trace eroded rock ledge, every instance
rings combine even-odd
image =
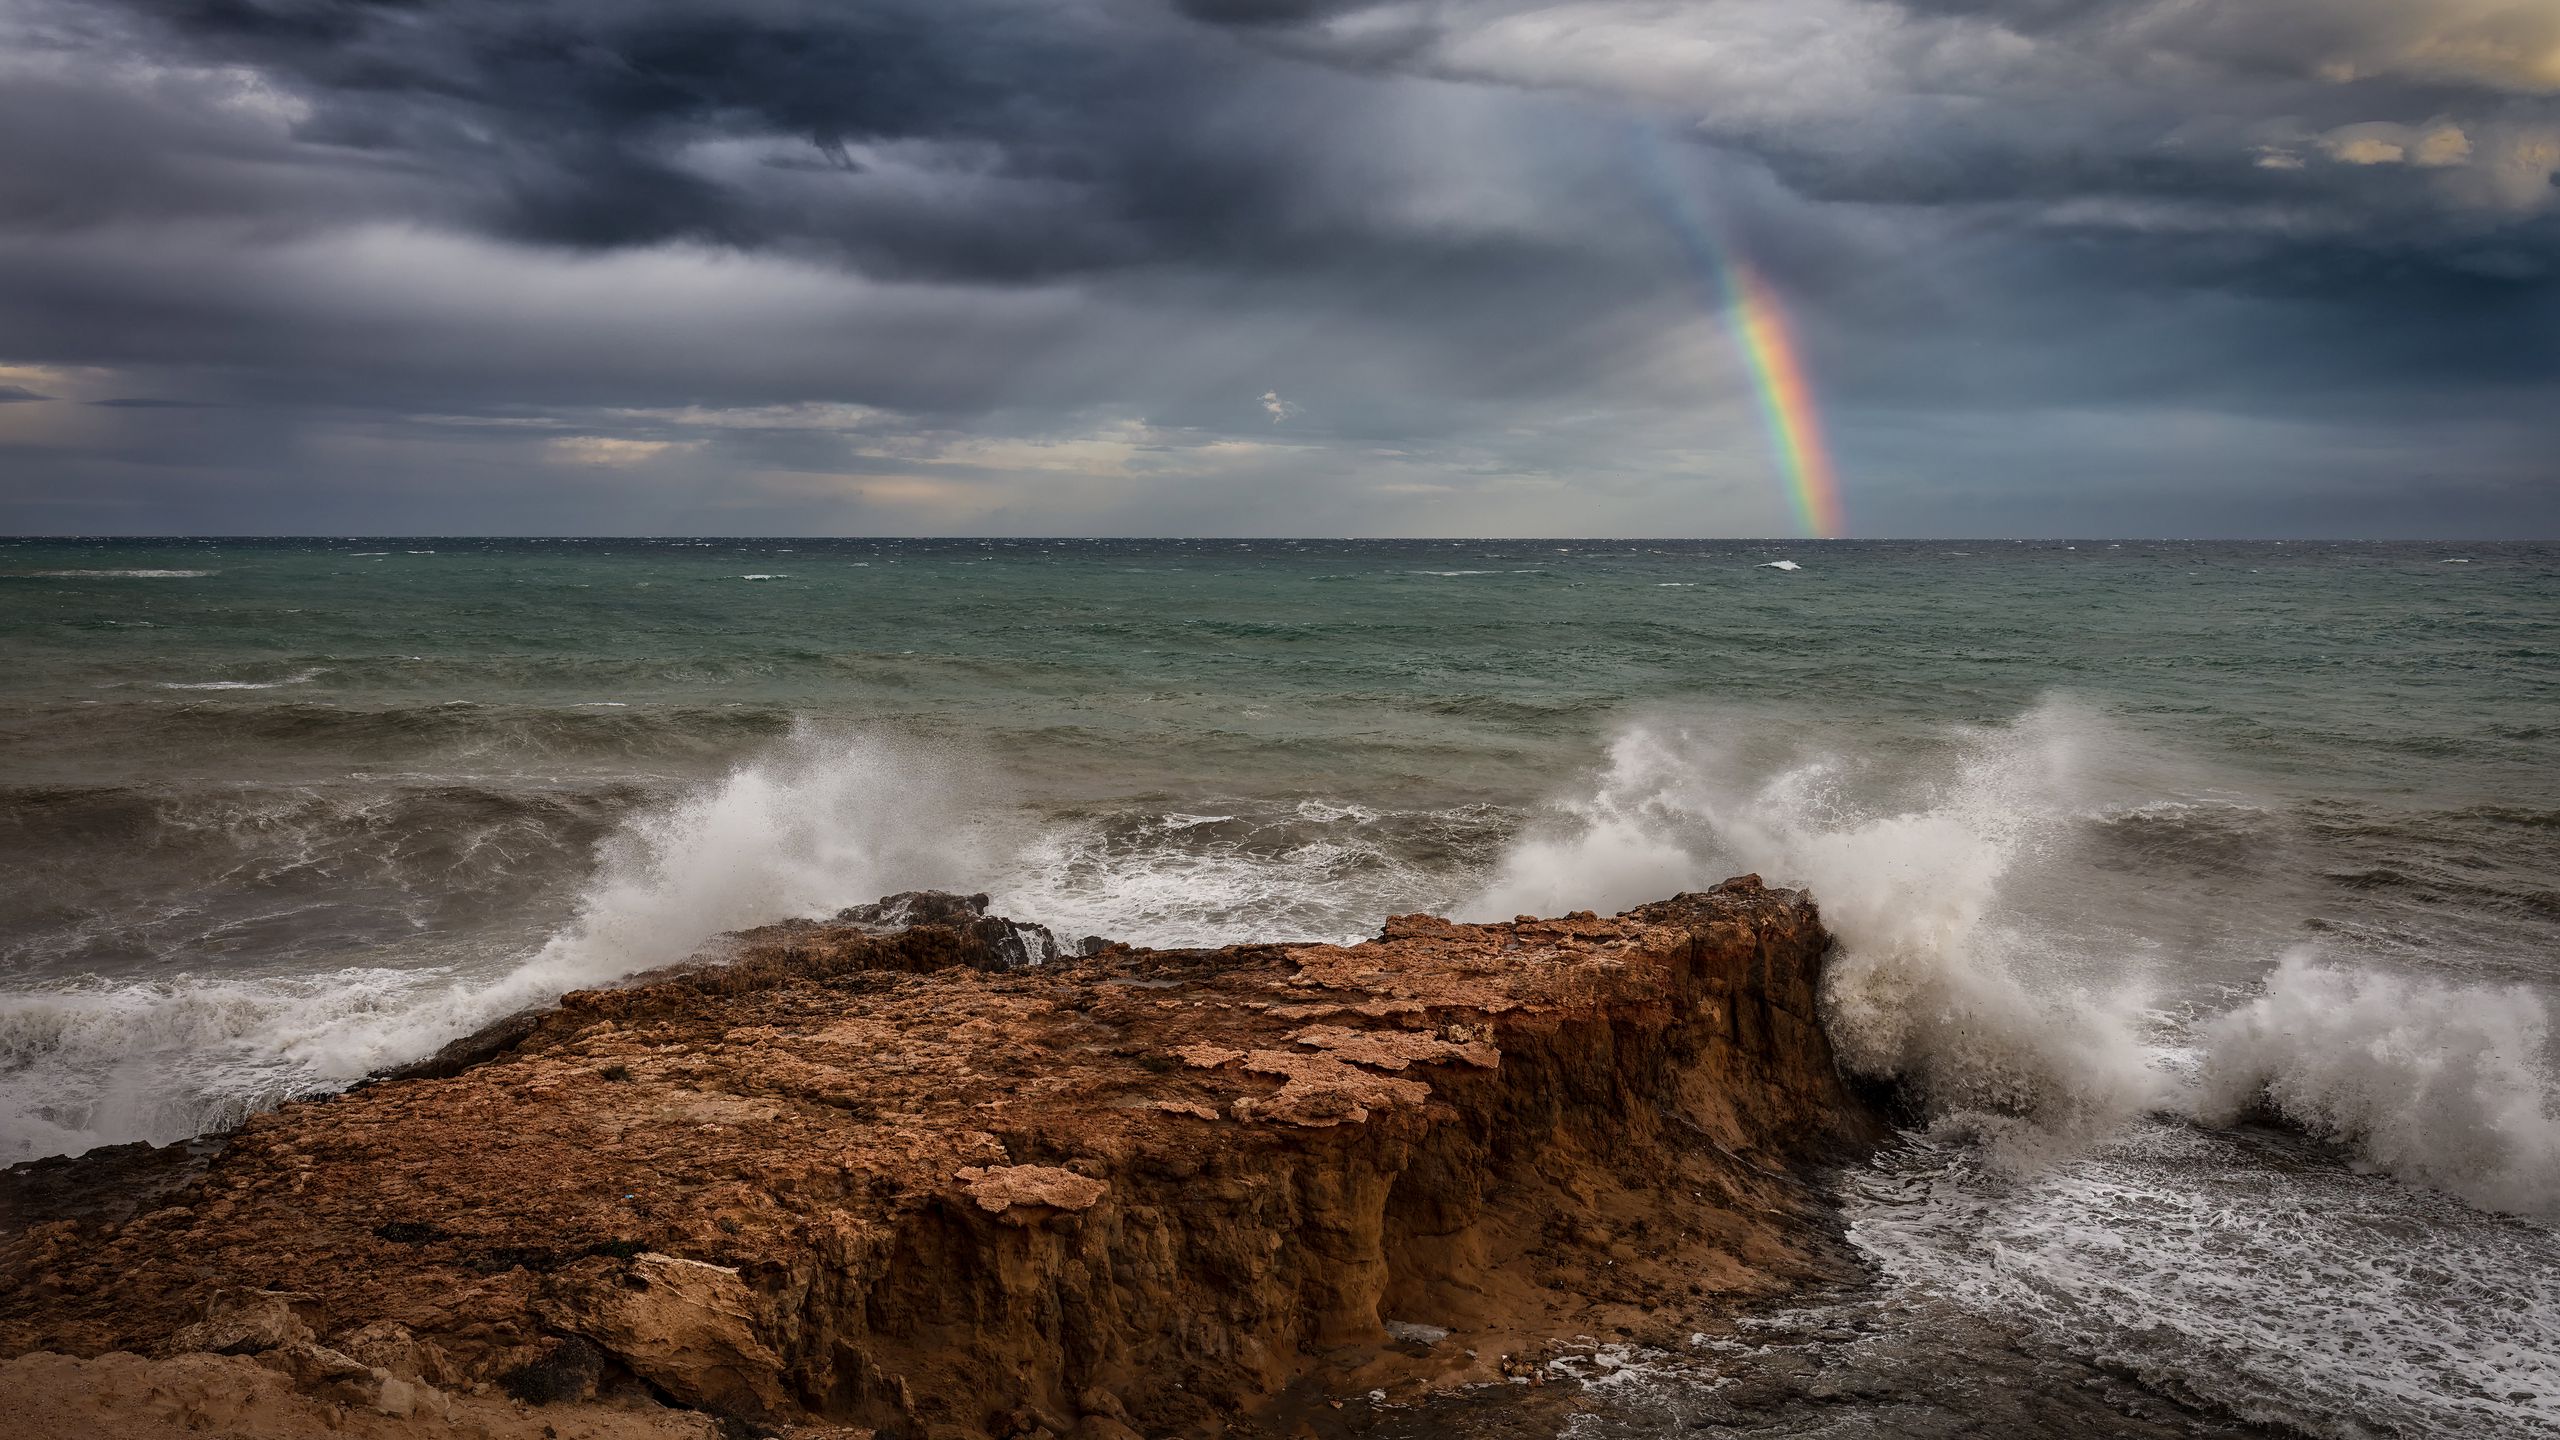
[[[1406,915],[1369,943],[1101,953],[1018,965],[1046,936],[956,910],[772,927],[742,935],[721,963],[577,995],[419,1073],[254,1118],[184,1184],[156,1178],[143,1200],[20,1213],[0,1247],[0,1353],[239,1354],[367,1413],[434,1412],[500,1388],[528,1402],[639,1394],[723,1416],[868,1427],[899,1436],[1205,1434],[1291,1389],[1437,1386],[1501,1378],[1505,1358],[1571,1333],[1676,1337],[1693,1317],[1785,1290],[1831,1263],[1801,1167],[1875,1134],[1838,1079],[1814,1009],[1825,936],[1809,899],[1746,877],[1629,912],[1474,926]]]

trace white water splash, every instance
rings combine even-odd
[[[960,887],[989,868],[993,837],[959,765],[913,746],[803,734],[774,754],[634,818],[606,843],[572,920],[534,953],[467,965],[257,976],[174,975],[160,980],[0,994],[0,1163],[132,1140],[164,1142],[226,1124],[292,1095],[341,1086],[380,1068],[417,1058],[495,1018],[691,955],[717,933],[789,917],[820,915],[905,888]]]
[[[2048,1132],[2089,1131],[2164,1102],[2164,1083],[2140,1034],[2145,996],[2134,975],[2100,989],[2063,964],[2003,889],[2021,863],[2083,810],[2079,761],[2094,721],[2078,708],[2050,703],[2006,726],[1963,733],[1929,776],[1874,776],[1867,767],[1827,753],[1754,767],[1717,736],[1643,725],[1622,734],[1593,793],[1565,804],[1566,826],[1521,842],[1465,914],[1484,919],[1585,907],[1615,909],[1752,869],[1774,883],[1811,888],[1841,946],[1825,977],[1826,1024],[1844,1063],[1856,1072],[1912,1084],[1942,1116],[2031,1116]]]
[[[2319,1137],[2351,1146],[2363,1164],[2451,1192],[2487,1209],[2560,1215],[2560,1087],[2542,1066],[2552,1035],[2544,1000],[2525,987],[2459,985],[2320,964],[2306,951],[2288,955],[2267,980],[2264,995],[2207,1026],[2196,1111],[2207,1121],[2227,1124],[2259,1106]]]

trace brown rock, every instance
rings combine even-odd
[[[1298,1044],[1318,1048],[1348,1062],[1399,1071],[1412,1064],[1454,1060],[1480,1068],[1492,1069],[1499,1064],[1499,1049],[1490,1042],[1471,1038],[1462,1042],[1419,1033],[1381,1030],[1356,1030],[1336,1025],[1323,1025],[1304,1028],[1290,1037]]]
[[[465,1377],[438,1345],[418,1339],[408,1327],[389,1320],[377,1320],[340,1336],[331,1347],[399,1378],[434,1386],[452,1386]]]
[[[1030,1165],[963,1168],[955,1173],[972,1200],[989,1213],[1001,1212],[1012,1206],[1041,1206],[1068,1212],[1088,1210],[1109,1192],[1109,1185],[1058,1167]]]
[[[311,1340],[314,1332],[292,1310],[295,1301],[310,1301],[311,1295],[252,1290],[248,1291],[216,1291],[207,1302],[206,1318],[170,1334],[166,1348],[174,1352],[200,1351],[223,1355],[254,1355]]]
[[[651,1384],[683,1403],[724,1413],[764,1417],[789,1406],[781,1380],[784,1361],[759,1335],[755,1297],[733,1268],[651,1252],[637,1257],[625,1268],[594,1261],[562,1273],[535,1303],[535,1312],[556,1329],[585,1338]]]
[[[1238,1117],[1317,1127],[1366,1121],[1374,1109],[1421,1105],[1431,1094],[1430,1086],[1416,1081],[1385,1078],[1360,1070],[1330,1055],[1304,1055],[1274,1050],[1253,1051],[1243,1063],[1246,1071],[1286,1077],[1279,1093],[1264,1099],[1240,1099],[1234,1103]]]
[[[1207,1434],[1284,1388],[1447,1373],[1470,1348],[1490,1357],[1641,1322],[1676,1327],[1834,1272],[1834,1245],[1799,1169],[1878,1133],[1840,1084],[1814,1013],[1825,936],[1809,900],[1751,882],[1625,912],[1480,926],[1398,916],[1374,942],[1151,952],[1123,947],[1016,968],[1021,933],[962,904],[952,925],[799,922],[733,937],[711,963],[576,995],[421,1074],[255,1117],[199,1161],[119,1160],[160,1187],[147,1204],[84,1191],[77,1161],[44,1172],[45,1214],[0,1241],[0,1352],[257,1348],[321,1387],[500,1387],[565,1407],[652,1392],[709,1410],[910,1435],[993,1436],[1016,1428],[1084,1436]],[[1447,1344],[1394,1346],[1384,1317],[1453,1333]],[[536,1386],[562,1355],[582,1357],[575,1386]],[[1658,1237],[1614,1258],[1618,1234]]]

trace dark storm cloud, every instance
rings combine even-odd
[[[2152,514],[2264,529],[2323,505],[2403,526],[2431,492],[2477,522],[2550,524],[2547,389],[2560,382],[2560,26],[2500,0],[1699,0],[1108,0],[1036,4],[999,0],[0,0],[0,292],[0,399],[58,395],[78,405],[7,407],[0,526],[510,529],[1772,530],[1784,523],[1746,382],[1675,212],[1685,195],[1779,287],[1825,388],[1858,514],[1916,532]],[[2191,495],[2143,478],[2154,464],[2200,473],[2169,433],[2215,436],[2220,478]],[[2385,439],[2425,430],[2427,464]]]
[[[47,400],[53,397],[19,386],[0,385],[0,404],[34,402]]]
[[[1246,58],[1149,5],[749,3],[462,0],[440,5],[230,1],[142,4],[154,32],[193,55],[252,67],[311,107],[293,128],[296,141],[436,177],[419,209],[506,237],[592,249],[686,240],[749,248],[796,247],[837,254],[871,273],[1011,281],[1160,260],[1284,254],[1289,230],[1333,223],[1286,135],[1256,128]],[[1311,102],[1326,83],[1303,77],[1292,99]],[[1309,118],[1292,103],[1288,132]]]

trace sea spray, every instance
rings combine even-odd
[[[2320,963],[2308,950],[2288,954],[2267,979],[2263,996],[2207,1024],[2195,1112],[2208,1123],[2226,1124],[2258,1111],[2352,1148],[2363,1165],[2450,1192],[2484,1208],[2521,1213],[2560,1214],[2560,1087],[2545,1066],[2552,1035],[2542,998],[2523,986],[2460,985]]]
[[[1117,806],[1105,813],[1054,814],[1022,827],[1020,845],[1000,876],[987,884],[997,910],[1047,924],[1064,935],[1094,934],[1152,946],[1212,945],[1277,940],[1356,941],[1375,933],[1382,916],[1416,910],[1446,911],[1508,839],[1517,815],[1497,807],[1470,805],[1430,810],[1380,810],[1338,798],[1225,796],[1203,799],[1196,809],[1165,811],[1146,805]]]
[[[1638,724],[1621,734],[1593,791],[1560,804],[1562,825],[1519,842],[1464,914],[1476,918],[1587,906],[1617,907],[1748,869],[1813,891],[1840,945],[1825,977],[1826,1024],[1844,1063],[1856,1073],[1899,1082],[1940,1120],[2009,1133],[2008,1149],[2039,1148],[2057,1136],[2092,1133],[2165,1101],[2165,1087],[2142,1040],[2143,992],[2128,973],[2109,988],[2084,983],[2081,965],[2048,941],[2013,886],[2019,866],[2080,814],[2083,743],[2099,722],[2068,702],[2050,701],[2008,725],[1963,731],[1920,774],[1826,752],[1746,756],[1739,740],[1709,730]],[[2028,1131],[2004,1123],[2019,1116],[2034,1122]]]
[[[817,914],[904,889],[959,885],[987,869],[987,804],[972,795],[957,761],[908,743],[804,730],[777,751],[626,825],[607,842],[574,921],[527,969],[586,984],[683,958],[714,933],[781,918]]]
[[[817,915],[901,889],[962,886],[989,868],[1003,814],[955,758],[916,744],[809,729],[758,758],[632,817],[602,843],[595,868],[568,923],[533,952],[398,969],[355,967],[281,975],[174,974],[164,978],[0,995],[0,1163],[136,1139],[162,1142],[226,1124],[290,1096],[339,1087],[379,1068],[415,1058],[491,1019],[688,956],[716,933],[797,915]]]

